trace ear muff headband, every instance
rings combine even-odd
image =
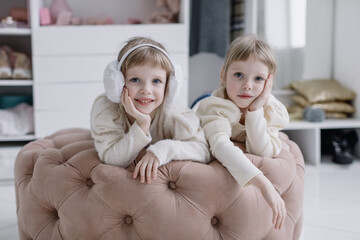
[[[123,54],[119,62],[116,59],[108,64],[104,72],[104,86],[106,94],[109,100],[115,103],[119,103],[121,100],[121,96],[122,90],[125,84],[123,75],[120,69],[124,61],[129,54],[140,47],[147,46],[155,48],[163,53],[167,57],[169,61],[172,66],[172,72],[170,73],[168,85],[168,91],[167,96],[164,103],[170,104],[176,96],[177,91],[179,87],[180,81],[183,78],[181,70],[179,66],[173,62],[168,53],[161,48],[155,45],[151,44],[140,44],[131,48]]]
[[[161,48],[155,45],[151,44],[140,44],[131,48],[126,52],[124,53],[119,62],[119,65],[120,69],[118,70],[121,70],[121,67],[124,61],[128,56],[131,53],[135,50],[141,47],[146,46],[152,47],[155,48],[163,53],[168,59],[172,67],[174,73],[175,69],[175,68],[172,60],[166,51],[165,51]]]

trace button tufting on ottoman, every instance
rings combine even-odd
[[[303,157],[297,145],[288,139],[287,135],[280,133],[283,144],[283,149],[277,158],[265,158],[247,154],[249,158],[272,182],[283,198],[287,208],[287,216],[281,230],[275,230],[271,223],[272,211],[259,190],[253,186],[240,187],[224,167],[216,160],[206,164],[189,161],[173,161],[159,168],[157,178],[150,184],[141,184],[139,179],[132,179],[133,164],[126,169],[101,163],[99,159],[88,129],[64,129],[44,138],[26,144],[18,154],[15,165],[16,198],[19,234],[21,239],[123,239],[127,240],[138,239],[192,240],[207,239],[271,239],[282,240],[299,239],[302,227],[302,222],[304,162]]]

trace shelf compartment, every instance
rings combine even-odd
[[[284,129],[287,130],[291,130],[312,129],[327,129],[348,128],[360,128],[360,119],[350,118],[346,119],[328,119],[322,122],[314,122],[300,121],[296,121],[290,122],[288,126]]]
[[[0,86],[32,86],[33,84],[33,80],[26,80],[10,79],[0,79]]]
[[[17,36],[30,36],[31,34],[31,29],[29,28],[1,28],[0,26],[0,35],[5,35],[12,36],[16,35]]]
[[[6,136],[0,135],[0,142],[15,142],[28,141],[32,141],[36,139],[35,135],[27,135],[11,136]]]

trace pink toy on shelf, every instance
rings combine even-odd
[[[40,24],[43,25],[50,25],[51,23],[51,17],[49,8],[43,7],[44,8],[40,8]]]
[[[73,12],[72,11],[66,0],[53,0],[51,4],[49,9],[50,9],[51,16],[52,18],[52,22],[56,22],[58,17],[60,13],[64,11],[71,12]]]
[[[73,12],[65,11],[61,11],[58,16],[56,21],[56,25],[69,25],[71,23],[72,13]]]

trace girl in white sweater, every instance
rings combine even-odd
[[[285,203],[270,181],[252,163],[233,142],[245,143],[247,153],[268,157],[274,157],[278,155],[281,149],[282,145],[278,135],[279,130],[285,128],[289,121],[288,113],[284,105],[279,102],[271,93],[276,64],[270,47],[256,36],[247,36],[235,39],[228,48],[223,68],[221,72],[221,86],[213,92],[211,96],[200,101],[197,111],[212,153],[228,170],[241,186],[248,184],[253,184],[261,189],[264,197],[269,204],[273,211],[273,222],[276,229],[280,229],[286,215]]]
[[[99,96],[95,99],[91,113],[91,130],[100,159],[107,164],[125,167],[132,163],[140,152],[146,147],[146,153],[136,165],[133,176],[135,179],[139,174],[141,183],[149,182],[156,178],[158,167],[167,163],[172,160],[182,160],[189,159],[205,163],[210,160],[210,154],[205,136],[197,116],[192,110],[183,108],[173,102],[179,86],[182,80],[181,71],[170,58],[162,44],[147,38],[137,37],[129,40],[119,53],[118,59],[110,63],[104,71],[104,85],[106,93]]]

